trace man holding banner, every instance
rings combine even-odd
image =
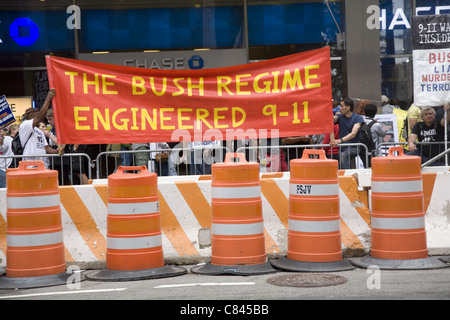
[[[48,169],[47,158],[43,157],[25,157],[33,155],[56,154],[63,152],[63,150],[55,150],[48,145],[45,135],[38,127],[40,122],[46,119],[47,111],[53,98],[55,95],[55,90],[51,89],[48,93],[45,101],[42,107],[39,111],[36,109],[27,110],[22,119],[23,120],[19,128],[19,133],[20,141],[23,147],[23,152],[24,160],[41,160],[45,163]]]

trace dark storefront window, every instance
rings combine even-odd
[[[380,45],[382,80],[382,93],[390,98],[396,97],[408,103],[412,103],[413,91],[412,43],[411,26],[412,16],[416,14],[421,15],[447,14],[450,13],[450,0],[380,0]]]
[[[340,66],[340,52],[336,47],[336,35],[339,31],[340,15],[340,1],[297,0],[261,1],[249,0],[185,1],[157,0],[153,1],[55,0],[38,1],[30,0],[0,1],[0,53],[1,93],[10,96],[28,96],[33,95],[39,108],[41,92],[49,89],[42,83],[45,76],[45,55],[50,54],[65,57],[76,58],[79,53],[103,51],[112,52],[119,52],[153,50],[174,50],[244,48],[248,47],[250,61],[268,59],[327,46],[331,47],[333,78],[336,83],[335,90],[339,91],[339,81],[342,77]],[[69,28],[72,11],[67,12],[68,7],[75,4],[80,9],[81,29]],[[245,13],[247,13],[248,36],[245,33]]]

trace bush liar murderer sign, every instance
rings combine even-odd
[[[441,106],[447,102],[450,102],[450,15],[431,15],[429,16],[414,16],[412,20],[413,49],[414,89],[414,101],[417,106]]]
[[[137,143],[212,140],[212,135],[218,140],[224,140],[228,137],[237,138],[264,138],[329,133],[333,131],[330,59],[329,47],[255,63],[223,68],[199,70],[159,70],[128,67],[81,61],[50,56],[46,56],[50,87],[57,89],[53,102],[57,135],[60,143],[73,144]]]

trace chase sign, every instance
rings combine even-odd
[[[29,46],[33,44],[39,37],[39,28],[30,18],[26,17],[20,17],[13,21],[13,22],[10,26],[10,36],[15,42],[21,46]]]

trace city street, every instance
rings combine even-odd
[[[233,304],[237,303],[244,304],[251,303],[246,308],[255,312],[254,306],[258,305],[258,300],[265,302],[270,311],[271,301],[278,300],[427,300],[450,300],[450,268],[425,270],[395,270],[357,269],[341,272],[327,273],[338,277],[340,282],[332,286],[322,286],[329,282],[316,281],[317,287],[303,287],[281,286],[268,283],[268,280],[283,276],[291,276],[290,284],[304,284],[294,277],[303,276],[317,279],[322,274],[314,273],[306,273],[280,272],[262,275],[246,276],[222,275],[218,276],[193,274],[189,271],[187,275],[165,278],[139,281],[105,282],[87,280],[77,283],[36,289],[0,290],[0,300],[165,300],[179,300],[172,303],[174,307],[167,311],[174,315],[189,311],[183,307],[201,306],[205,300],[215,300],[206,302],[208,306],[220,305],[223,309],[228,303],[224,300],[230,300]],[[288,308],[295,308],[295,303],[286,302]],[[184,266],[188,271],[193,266]],[[226,311],[231,312],[231,305]],[[235,313],[239,311],[235,305]]]

